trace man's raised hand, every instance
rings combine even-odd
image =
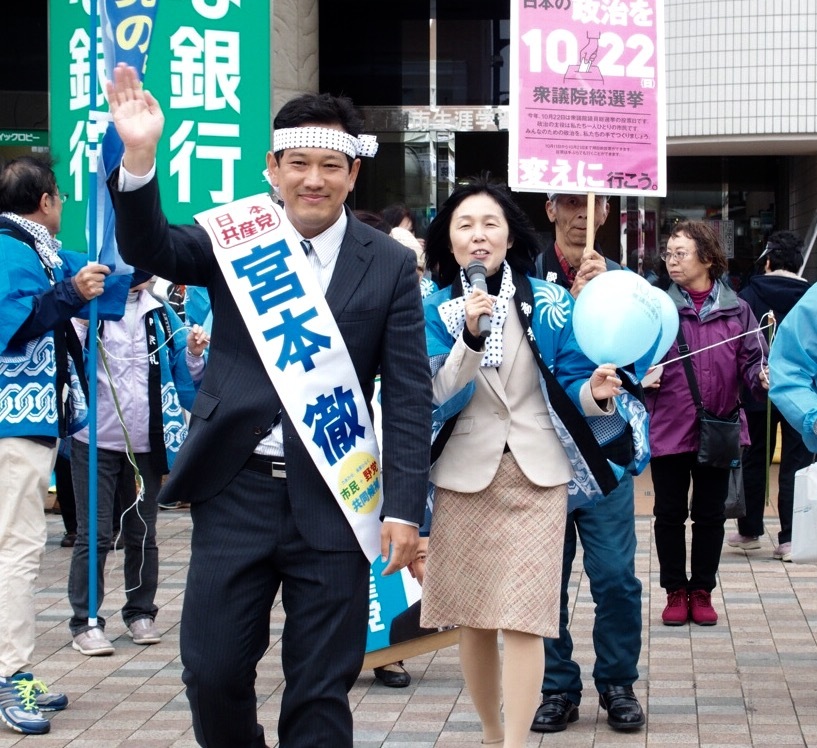
[[[121,63],[114,69],[113,80],[107,83],[107,94],[113,122],[125,148],[123,164],[127,171],[136,176],[142,176],[148,173],[155,163],[157,145],[163,131],[164,117],[161,108],[155,98],[143,88],[136,71],[132,66]]]
[[[575,299],[579,293],[589,280],[606,271],[606,262],[603,256],[593,249],[586,249],[583,253],[580,266],[573,284],[571,288],[571,293]]]

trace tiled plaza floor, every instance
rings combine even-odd
[[[528,746],[748,746],[817,746],[817,567],[785,564],[770,557],[779,521],[770,515],[762,550],[746,552],[724,547],[714,603],[721,616],[717,627],[663,627],[659,621],[665,598],[660,588],[651,525],[648,481],[637,484],[638,573],[643,582],[644,641],[636,690],[647,713],[647,728],[634,734],[611,732],[591,693],[586,693],[578,721],[564,732],[545,736],[531,734]],[[165,635],[160,645],[142,647],[132,644],[117,611],[123,602],[121,557],[109,559],[109,593],[101,612],[108,618],[107,632],[117,650],[112,657],[86,657],[71,649],[67,626],[70,610],[65,594],[71,550],[60,548],[61,517],[49,514],[49,537],[38,593],[38,635],[34,672],[54,689],[68,693],[71,707],[53,716],[50,735],[22,737],[0,726],[0,747],[75,748],[193,748],[195,744],[180,676],[178,633],[191,527],[188,512],[161,512],[158,521],[161,564],[157,622]],[[408,689],[392,690],[375,683],[371,670],[362,674],[351,694],[355,718],[355,745],[361,748],[461,748],[480,745],[478,721],[463,686],[455,647],[407,660],[413,680]],[[270,746],[275,745],[275,723],[283,684],[278,655],[283,613],[277,605],[272,617],[272,647],[260,665],[258,684],[260,715]],[[574,569],[572,601],[572,631],[584,674],[592,671],[591,633],[593,608],[586,576]]]

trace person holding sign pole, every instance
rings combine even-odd
[[[600,451],[586,418],[602,421],[616,417],[615,399],[622,383],[611,364],[596,366],[579,350],[571,326],[573,300],[565,289],[529,278],[539,244],[527,218],[504,187],[480,177],[455,188],[427,230],[426,261],[439,278],[441,290],[425,299],[428,346],[433,374],[435,421],[440,427],[431,455],[438,454],[430,476],[436,487],[420,621],[423,627],[460,626],[459,652],[464,679],[482,724],[483,743],[503,743],[506,748],[524,747],[536,708],[544,663],[542,637],[556,637],[559,627],[559,585],[569,482],[592,496],[611,491],[618,478]],[[502,631],[504,663],[500,664],[497,636]],[[499,708],[504,701],[504,729]]]
[[[185,328],[170,306],[150,293],[151,276],[136,271],[121,321],[100,323],[94,336],[83,319],[73,321],[78,339],[88,349],[92,344],[100,347],[97,365],[96,477],[97,497],[96,569],[97,609],[90,609],[89,588],[90,519],[89,513],[91,434],[87,426],[71,437],[72,478],[77,502],[78,532],[68,576],[68,598],[73,611],[69,623],[73,649],[87,656],[113,655],[114,646],[105,634],[106,619],[100,614],[105,591],[105,569],[107,557],[117,539],[122,541],[126,601],[120,612],[133,642],[142,645],[158,644],[162,637],[154,621],[159,610],[155,603],[159,574],[159,554],[156,535],[157,497],[163,476],[168,474],[187,431],[182,410],[190,408],[206,364],[207,333],[198,325],[179,335]]]
[[[156,178],[156,154],[164,120],[159,103],[141,86],[134,69],[120,64],[108,89],[112,118],[126,148],[121,166],[110,177],[120,251],[131,262],[173,282],[206,287],[213,306],[212,342],[207,368],[191,413],[189,432],[161,495],[190,502],[193,525],[190,565],[181,624],[181,657],[197,742],[209,748],[262,748],[267,744],[256,714],[255,668],[270,644],[269,614],[280,586],[287,616],[281,640],[285,684],[278,725],[279,744],[285,748],[353,745],[353,726],[348,694],[361,669],[366,644],[370,564],[378,554],[385,560],[384,575],[396,572],[414,559],[425,506],[429,465],[431,389],[414,252],[355,218],[344,205],[361,167],[360,156],[374,156],[377,141],[361,134],[363,122],[349,98],[306,93],[287,102],[274,118],[273,148],[266,156],[270,181],[285,203],[282,211],[266,193],[207,211],[196,226],[171,226],[162,212]],[[371,400],[377,371],[382,379],[383,440],[381,469],[371,426]],[[245,238],[250,255],[230,255],[234,240]]]
[[[601,705],[607,712],[608,725],[617,730],[634,730],[645,725],[644,713],[633,690],[641,648],[641,583],[635,573],[636,544],[633,477],[625,471],[615,489],[595,506],[577,507],[567,516],[562,573],[559,638],[544,639],[545,663],[541,703],[531,727],[535,732],[559,732],[578,719],[582,692],[581,669],[573,658],[573,642],[568,626],[568,587],[579,538],[583,548],[583,563],[595,605],[593,639],[596,658],[592,674]],[[546,205],[547,214],[555,228],[555,239],[536,260],[536,276],[566,288],[575,298],[588,281],[605,271],[620,269],[618,264],[604,257],[594,245],[595,234],[608,218],[609,206],[606,196],[596,194],[590,202],[586,195],[549,193]],[[627,424],[619,418],[601,439],[605,454],[616,464],[627,467],[633,456]]]

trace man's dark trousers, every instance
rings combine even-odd
[[[766,457],[767,411],[746,409],[751,445],[743,453],[743,476],[746,505],[746,517],[738,520],[738,531],[745,536],[762,536],[764,532],[764,517],[767,462]],[[778,537],[778,544],[791,542],[793,507],[794,479],[796,471],[811,464],[814,457],[805,445],[801,436],[782,416],[777,408],[772,404],[769,424],[769,456],[773,455],[776,448],[778,424],[781,431],[781,454],[778,478],[778,512],[781,528]]]
[[[317,551],[306,544],[294,521],[286,481],[243,469],[223,491],[207,501],[190,505],[193,524],[191,558],[181,624],[181,653],[196,738],[206,748],[265,748],[264,732],[257,719],[255,683],[257,665],[270,645],[270,611],[280,585],[286,618],[281,645],[283,673],[286,681],[278,727],[280,748],[313,748],[318,745],[352,747],[352,719],[347,696],[359,673],[364,656],[368,617],[369,565],[363,552]]]

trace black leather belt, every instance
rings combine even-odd
[[[279,457],[268,457],[253,454],[244,464],[244,468],[276,478],[286,479],[286,470],[285,461]]]

